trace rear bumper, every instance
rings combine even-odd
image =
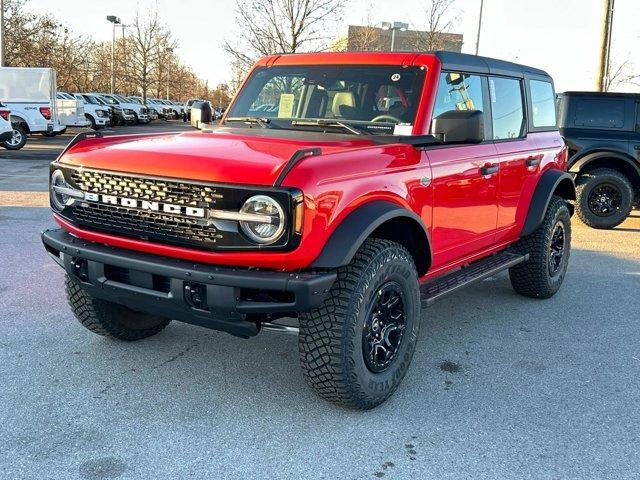
[[[62,229],[43,231],[42,240],[48,253],[76,281],[93,296],[127,306],[135,310],[163,316],[245,337],[257,334],[260,328],[250,316],[270,314],[280,315],[312,310],[322,304],[336,278],[335,272],[289,272],[227,268],[146,254],[86,241],[75,237]]]

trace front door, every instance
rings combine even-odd
[[[432,169],[432,182],[434,198],[431,238],[435,261],[433,267],[438,267],[457,261],[486,249],[494,243],[497,221],[499,178],[499,160],[495,145],[490,140],[479,144],[452,146],[431,149],[426,152]],[[481,76],[459,72],[442,72],[434,105],[433,119],[445,112],[453,110],[476,110],[484,112],[488,101],[484,80]]]

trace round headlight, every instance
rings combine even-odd
[[[247,219],[239,221],[240,225],[244,233],[254,242],[266,245],[273,243],[281,237],[284,231],[286,220],[284,211],[280,204],[269,196],[263,195],[256,195],[248,199],[243,205],[240,211],[241,214],[246,214]]]
[[[74,198],[59,191],[57,192],[55,187],[67,188],[71,188],[69,184],[67,183],[61,170],[55,170],[52,174],[50,184],[50,192],[51,204],[56,210],[60,211],[74,202]]]

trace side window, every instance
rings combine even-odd
[[[482,81],[480,76],[467,74],[456,72],[449,72],[447,73],[442,73],[440,77],[434,107],[433,116],[434,118],[443,113],[448,111],[463,110],[474,110],[483,111]]]
[[[615,128],[620,129],[624,127],[625,109],[625,99],[593,99],[583,98],[576,100],[574,119],[574,126],[579,127],[610,128]]]
[[[494,140],[511,139],[522,137],[524,132],[524,115],[522,91],[520,81],[516,79],[493,77],[489,77],[489,89],[491,101],[491,105],[493,132],[493,136]]]
[[[533,126],[537,128],[552,127],[556,127],[557,123],[556,116],[555,96],[552,84],[548,82],[535,80],[531,80],[529,84],[531,95],[532,112],[531,113]]]

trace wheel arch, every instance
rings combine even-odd
[[[640,165],[631,157],[625,153],[613,151],[598,151],[584,155],[570,165],[569,172],[579,175],[585,173],[597,168],[607,168],[618,171],[626,176],[632,184],[636,190],[640,190]]]
[[[31,133],[29,126],[29,123],[26,118],[21,115],[12,113],[10,115],[10,122],[22,125],[25,129],[27,133]]]
[[[311,268],[335,268],[349,264],[358,249],[366,239],[372,237],[381,238],[394,241],[404,246],[413,257],[419,276],[425,275],[431,263],[431,241],[427,230],[421,218],[412,211],[392,202],[383,200],[376,200],[360,206],[346,216],[333,232],[325,244],[321,253],[312,264]]]
[[[529,208],[521,234],[521,236],[525,236],[534,232],[542,223],[552,196],[556,195],[569,201],[575,201],[576,197],[575,185],[572,177],[569,173],[555,169],[545,171],[539,180],[530,203]],[[570,213],[573,214],[573,205],[570,205]]]

